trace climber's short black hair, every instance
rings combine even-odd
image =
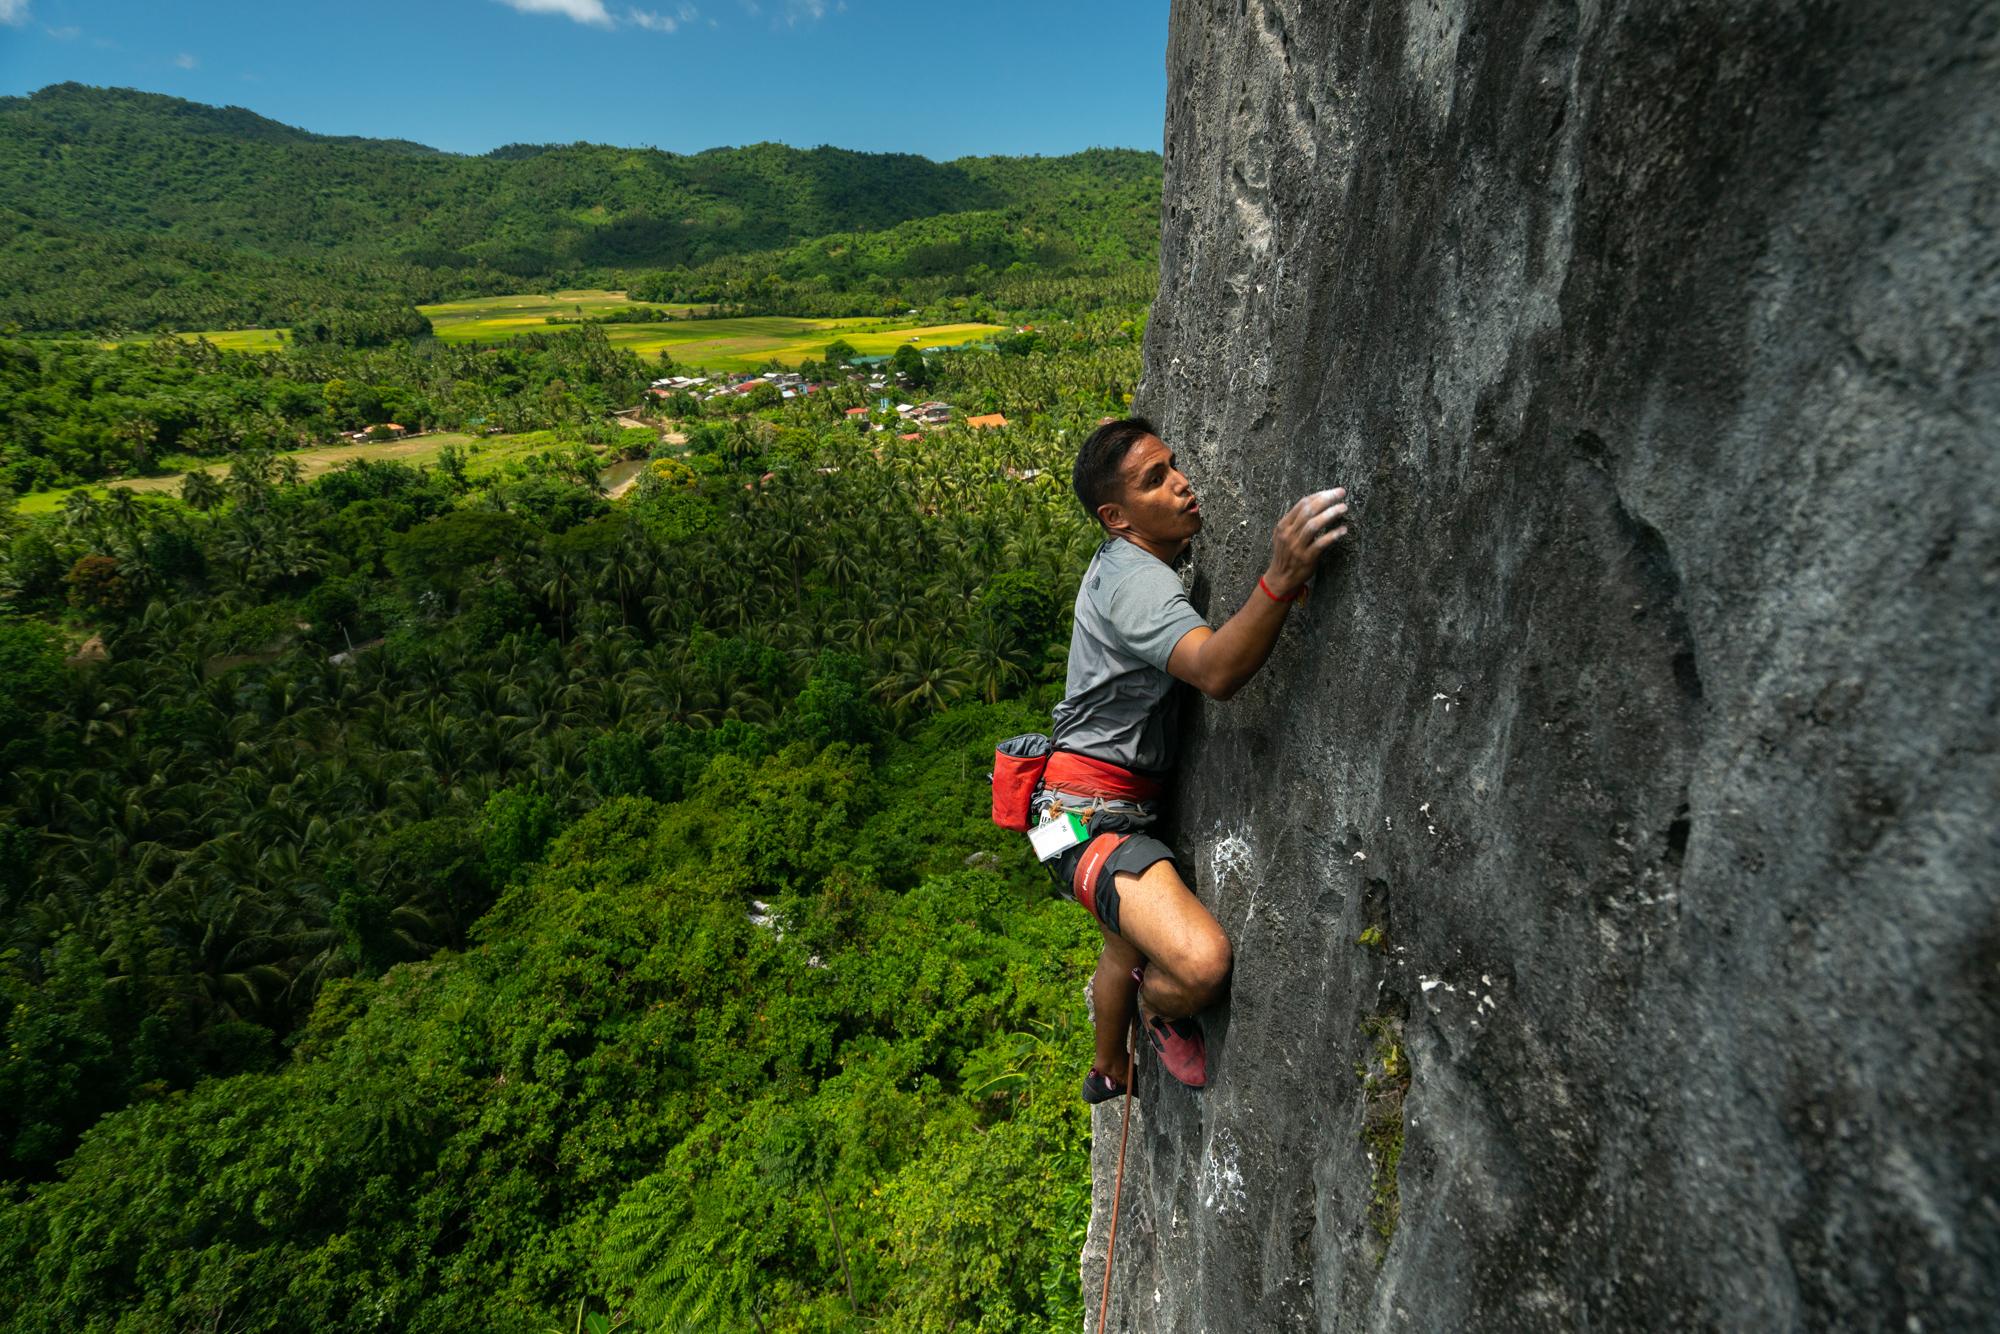
[[[1158,436],[1158,429],[1147,419],[1135,416],[1103,423],[1089,436],[1080,449],[1073,469],[1073,486],[1078,499],[1093,522],[1099,522],[1098,506],[1119,500],[1123,494],[1120,473],[1123,460],[1133,444],[1148,436]]]

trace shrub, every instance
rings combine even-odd
[[[554,801],[534,787],[518,785],[497,790],[485,803],[479,836],[487,865],[495,879],[505,884],[514,880],[539,859],[561,825]]]

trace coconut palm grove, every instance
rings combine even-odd
[[[1096,539],[1068,488],[1074,445],[1130,402],[1155,271],[1159,158],[857,160],[848,172],[789,148],[650,155],[590,229],[554,225],[523,194],[585,188],[604,149],[509,150],[482,160],[313,135],[169,99],[71,86],[0,101],[0,211],[9,215],[0,374],[0,1322],[11,1328],[118,1330],[1029,1330],[1079,1327],[1078,1251],[1089,1211],[1088,1122],[1074,1087],[1091,1049],[1079,999],[1098,935],[987,810],[993,740],[1044,726],[1064,675],[1070,601]],[[838,344],[754,378],[622,350],[591,315],[485,341],[440,341],[418,303],[586,287],[677,303],[647,320],[778,314],[997,327],[982,344],[865,358]],[[117,210],[80,207],[85,174],[139,161]],[[350,230],[302,225],[287,202],[343,191]],[[383,191],[456,200],[427,213],[385,203]],[[284,330],[236,351],[228,332]],[[749,188],[789,204],[745,210]]]

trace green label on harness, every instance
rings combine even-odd
[[[1072,847],[1085,841],[1088,835],[1084,819],[1072,812],[1065,812],[1048,819],[1029,831],[1029,838],[1039,860],[1046,862]]]

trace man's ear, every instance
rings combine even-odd
[[[1128,521],[1122,511],[1122,506],[1117,502],[1108,502],[1099,506],[1097,510],[1099,521],[1106,531],[1115,535],[1128,526]]]

